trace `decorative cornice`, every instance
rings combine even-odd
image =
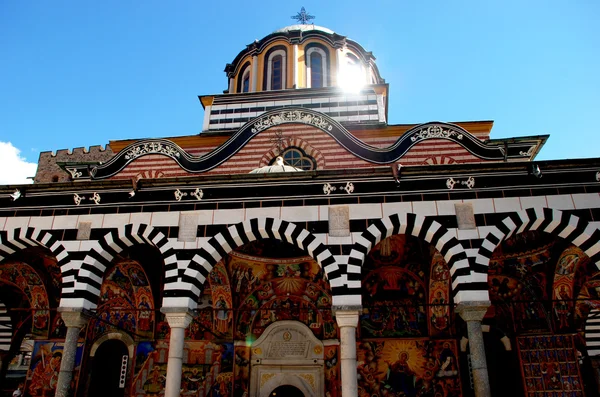
[[[149,139],[136,142],[128,146],[104,164],[89,166],[85,165],[69,167],[72,175],[80,175],[79,179],[104,179],[116,175],[131,162],[144,155],[153,154],[164,155],[174,160],[185,170],[190,173],[201,173],[211,170],[229,159],[245,146],[255,135],[272,127],[284,124],[302,124],[312,126],[319,129],[332,137],[344,148],[359,158],[375,164],[388,164],[400,160],[415,144],[430,139],[445,139],[458,144],[477,157],[484,160],[501,161],[513,158],[523,159],[523,151],[529,153],[531,147],[537,147],[540,143],[524,142],[507,143],[505,147],[497,143],[493,144],[484,143],[464,129],[456,125],[446,123],[432,122],[413,127],[404,134],[392,145],[386,148],[375,148],[357,139],[341,124],[325,114],[306,108],[291,107],[269,111],[245,124],[223,144],[211,152],[201,157],[190,155],[175,143],[164,139]]]
[[[264,115],[260,116],[253,121],[252,133],[256,134],[262,131],[275,126],[283,124],[295,123],[299,123],[316,127],[324,131],[331,131],[333,127],[330,123],[326,121],[327,116],[323,114],[316,114],[303,110],[290,110],[284,109],[278,111],[274,114]]]

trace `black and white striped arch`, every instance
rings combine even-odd
[[[12,255],[22,250],[33,247],[46,247],[55,257],[58,265],[61,271],[62,280],[61,291],[68,291],[74,289],[75,281],[76,271],[71,264],[68,253],[63,244],[48,231],[43,230],[31,227],[25,228],[16,228],[6,231],[0,231],[0,262]]]
[[[443,256],[448,265],[452,279],[452,289],[456,301],[459,296],[457,295],[465,285],[470,284],[478,280],[473,280],[469,261],[463,247],[453,233],[431,217],[425,217],[412,213],[404,213],[400,214],[393,214],[383,219],[374,221],[360,236],[356,241],[349,255],[347,268],[348,286],[355,295],[361,295],[362,266],[370,250],[387,237],[398,234],[412,235],[433,245]]]
[[[206,279],[215,265],[229,253],[235,249],[250,242],[263,239],[274,239],[290,243],[303,250],[320,264],[329,282],[333,296],[343,294],[346,288],[339,267],[329,249],[314,235],[305,229],[291,222],[272,218],[256,218],[232,225],[208,240],[199,247],[196,255],[187,263],[180,263],[179,269],[167,271],[165,282],[164,298],[163,305],[167,307],[195,307]]]
[[[568,242],[578,247],[600,268],[600,230],[586,221],[574,215],[565,213],[555,209],[538,207],[508,214],[506,218],[490,231],[483,241],[475,258],[474,271],[478,274],[485,274],[487,279],[487,270],[494,251],[503,241],[516,234],[531,231],[541,231],[563,239]]]
[[[146,244],[156,247],[160,251],[165,264],[166,271],[177,268],[177,257],[166,236],[158,230],[146,224],[128,224],[112,230],[98,241],[98,246],[91,249],[84,259],[79,268],[76,279],[76,285],[72,293],[68,294],[63,293],[63,298],[60,306],[81,307],[88,309],[96,308],[102,283],[106,270],[117,255],[133,245]]]

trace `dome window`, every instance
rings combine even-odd
[[[319,88],[328,86],[327,75],[327,55],[326,51],[319,47],[310,47],[306,52],[307,78],[307,88]]]
[[[285,89],[286,85],[286,51],[282,49],[278,49],[273,51],[268,55],[267,73],[266,84],[267,82],[266,90],[280,90]]]
[[[245,93],[249,92],[250,90],[250,71],[251,70],[247,69],[244,74],[242,80],[242,92]]]

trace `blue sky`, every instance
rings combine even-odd
[[[230,2],[129,0],[81,1],[0,1],[0,173],[0,183],[13,183],[16,177],[32,176],[40,151],[104,144],[113,139],[191,135],[201,131],[203,112],[196,95],[220,93],[227,87],[224,67],[247,44],[295,21],[289,18],[303,6],[316,17],[314,22],[355,40],[374,53],[381,74],[390,85],[389,122],[393,124],[435,121],[495,120],[492,138],[546,134],[552,135],[538,159],[599,157],[596,117],[600,105],[600,33],[597,27],[600,2],[593,0],[557,1],[354,1],[251,2],[234,0]]]

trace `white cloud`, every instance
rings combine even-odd
[[[13,184],[25,184],[32,183],[32,180],[26,178],[35,176],[37,165],[36,163],[27,162],[26,159],[20,156],[20,150],[12,145],[10,142],[0,142],[0,185]]]

